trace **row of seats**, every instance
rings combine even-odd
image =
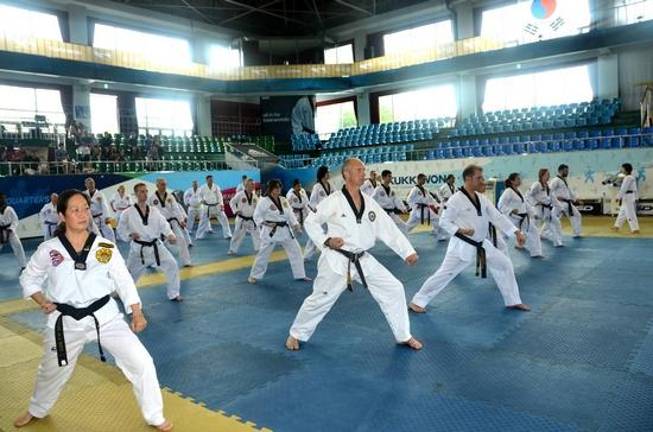
[[[280,161],[285,167],[290,168],[299,168],[305,166],[304,161],[310,158],[309,154],[305,154],[292,154],[280,155]]]
[[[111,162],[96,161],[83,163],[85,167],[91,167],[94,171],[102,173],[139,172],[148,171],[201,171],[225,169],[225,164],[223,160],[196,160],[189,157],[172,160],[150,161],[151,162],[137,161]]]
[[[438,131],[425,130],[417,132],[383,132],[366,135],[354,135],[331,138],[324,144],[324,149],[334,149],[356,147],[375,146],[389,144],[404,143],[427,140],[432,140]]]
[[[515,119],[533,119],[551,117],[559,117],[569,115],[580,115],[601,113],[610,111],[614,113],[620,110],[621,102],[617,99],[609,100],[605,99],[600,102],[596,100],[591,102],[574,103],[550,106],[524,108],[518,109],[494,111],[478,114],[475,113],[469,116],[468,121],[475,123],[487,121],[492,122],[501,120],[505,121]]]
[[[311,164],[315,167],[322,165],[332,166],[340,164],[349,157],[357,157],[366,163],[378,163],[392,161],[403,161],[407,160],[407,153],[414,151],[415,147],[414,144],[408,144],[406,145],[394,145],[378,147],[363,148],[355,150],[340,151],[336,152],[331,152],[313,160]]]
[[[293,134],[291,137],[291,146],[293,151],[296,152],[315,150],[321,143],[319,136],[316,134]]]

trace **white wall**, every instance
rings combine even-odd
[[[618,53],[619,61],[619,90],[623,105],[623,109],[628,110],[640,110],[639,102],[641,97],[641,87],[635,84],[646,82],[653,82],[653,47],[641,47],[624,49]]]

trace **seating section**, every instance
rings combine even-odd
[[[491,112],[480,114],[474,114],[464,120],[455,128],[450,131],[449,135],[453,137],[524,131],[568,128],[605,125],[610,124],[615,114],[619,111],[621,104],[618,99],[566,104],[555,106],[526,108]]]
[[[316,134],[303,134],[297,135],[293,134],[291,137],[291,147],[294,152],[299,152],[315,150],[317,148],[321,145],[320,137]]]
[[[310,160],[310,154],[288,154],[286,155],[280,155],[280,161],[285,167],[290,168],[300,168],[305,166],[305,161]]]
[[[442,159],[472,157],[486,157],[533,153],[545,153],[605,149],[633,148],[643,146],[653,146],[653,128],[633,128],[629,129],[621,128],[616,129],[608,128],[602,130],[598,129],[574,131],[562,133],[525,135],[476,139],[454,140],[442,141],[438,148],[426,150],[419,158],[424,159]]]
[[[397,145],[381,146],[365,148],[336,151],[327,153],[317,158],[312,161],[312,166],[317,167],[321,165],[332,166],[336,166],[342,164],[347,158],[354,157],[358,157],[365,163],[373,163],[392,162],[407,161],[409,153],[414,151],[416,145],[412,144],[405,144],[403,145]]]

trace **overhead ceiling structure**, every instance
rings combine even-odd
[[[245,35],[264,36],[314,36],[324,34],[325,29],[425,2],[425,0],[257,0],[113,0],[113,2],[204,22],[208,24],[233,29]]]

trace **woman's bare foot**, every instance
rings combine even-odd
[[[248,277],[248,283],[253,284],[254,284],[258,281],[256,279],[252,277]]]
[[[297,279],[299,281],[312,281],[312,279],[308,277],[305,277]]]
[[[612,231],[617,232],[619,231],[619,227],[612,226],[611,229]]]
[[[522,311],[529,311],[532,309],[526,304],[517,304],[515,305],[507,306],[508,309],[512,309]]]
[[[426,309],[422,307],[418,306],[411,302],[408,306],[410,310],[416,313],[425,313],[426,311]]]
[[[14,425],[16,428],[20,428],[26,425],[35,419],[39,419],[30,414],[29,411],[28,411],[23,414],[14,420]]]
[[[172,430],[174,426],[170,421],[166,420],[165,419],[164,423],[154,426],[160,431],[167,432]]]
[[[294,351],[298,351],[300,348],[300,341],[292,336],[288,336],[285,345],[288,350]]]
[[[411,337],[408,341],[402,342],[401,345],[404,345],[414,350],[421,350],[423,346],[423,344],[418,340],[413,337]]]

